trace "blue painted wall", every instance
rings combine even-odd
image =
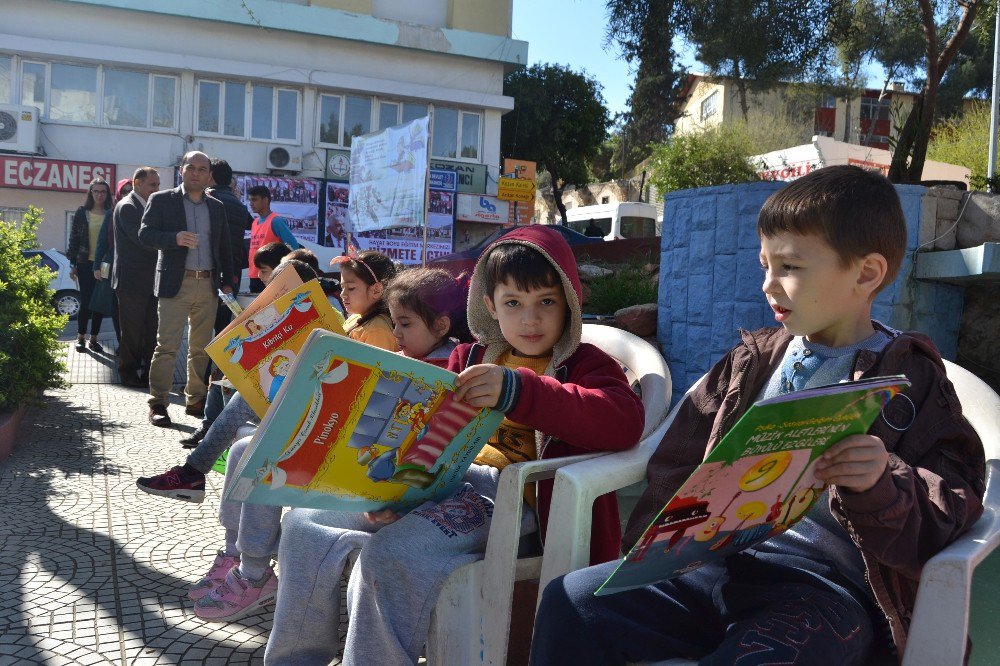
[[[671,371],[675,403],[708,368],[739,342],[738,328],[751,330],[776,324],[761,290],[763,276],[758,257],[757,216],[765,200],[786,184],[777,182],[761,182],[672,192],[665,196],[661,252],[658,321],[658,340]],[[945,357],[954,360],[963,301],[961,287],[912,281],[913,255],[918,245],[922,199],[927,189],[919,186],[897,186],[908,228],[907,253],[896,281],[880,293],[873,305],[873,317],[899,329],[922,331],[933,339]]]

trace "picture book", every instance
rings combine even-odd
[[[206,347],[206,351],[229,381],[233,384],[257,415],[263,417],[283,382],[297,353],[312,330],[323,329],[343,335],[343,317],[331,306],[318,281],[314,279],[304,284],[293,270],[283,272],[225,329]]]
[[[503,414],[491,409],[473,407],[454,398],[455,373],[318,329],[309,335],[278,394],[245,453],[227,499],[276,505],[357,511],[388,509],[402,512],[449,494],[459,483],[471,463],[502,422]]]
[[[902,376],[889,376],[808,389],[754,403],[668,502],[608,580],[596,591],[600,596],[673,578],[773,537],[795,525],[824,493],[824,485],[814,476],[815,462],[827,449],[848,435],[865,433],[891,399],[910,383]]]

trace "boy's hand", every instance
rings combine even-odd
[[[390,510],[389,509],[373,512],[364,512],[364,516],[370,523],[375,524],[387,525],[399,520],[402,516]]]
[[[492,408],[497,405],[503,385],[503,368],[493,364],[481,364],[468,367],[455,380],[456,391],[454,396],[456,400],[463,400],[474,407],[487,407]]]
[[[881,439],[870,434],[848,436],[833,446],[818,460],[815,470],[816,477],[828,485],[833,485],[855,492],[863,492],[872,488],[882,475],[888,463],[889,455]]]

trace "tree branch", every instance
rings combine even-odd
[[[943,73],[938,77],[939,81],[957,54],[961,46],[964,42],[974,22],[981,0],[971,0],[966,3],[959,3],[963,8],[963,15],[956,30],[943,49],[938,59],[938,72]]]
[[[938,60],[939,58],[936,25],[934,19],[934,9],[931,4],[930,0],[918,0],[919,9],[925,38],[927,57],[927,65],[928,83],[932,81],[935,83],[939,82],[941,77],[938,73]]]

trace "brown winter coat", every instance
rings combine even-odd
[[[881,354],[863,351],[856,356],[852,378],[904,374],[912,385],[886,407],[868,433],[881,438],[890,454],[888,468],[871,490],[857,493],[830,488],[830,509],[861,550],[874,596],[888,620],[898,655],[902,656],[923,563],[972,526],[982,513],[982,499],[985,489],[985,460],[981,440],[963,415],[953,386],[946,377],[943,362],[932,342],[920,333],[900,333]],[[781,328],[740,333],[744,341],[713,367],[703,383],[683,402],[677,417],[650,460],[647,472],[649,485],[630,518],[624,538],[626,547],[631,547],[667,501],[756,398],[793,338]]]

